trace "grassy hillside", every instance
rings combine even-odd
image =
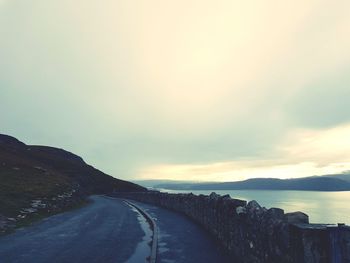
[[[86,196],[93,194],[106,194],[117,191],[144,191],[145,188],[129,182],[117,179],[106,174],[85,163],[81,157],[61,149],[43,146],[33,146],[27,145],[10,136],[0,134],[0,231],[5,218],[11,218],[17,221],[39,213],[50,213],[59,211],[76,205],[82,203]]]

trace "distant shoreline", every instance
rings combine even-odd
[[[149,190],[156,190],[162,192],[164,189],[165,191],[165,192],[170,190],[171,191],[293,191],[298,192],[296,191],[315,192],[350,192],[350,190],[318,190],[298,189],[178,189],[160,188],[149,188]]]
[[[343,174],[337,175],[314,176],[301,178],[287,179],[265,178],[255,178],[242,181],[226,182],[214,182],[206,183],[167,181],[169,182],[149,181],[144,183],[144,186],[158,189],[181,190],[267,190],[271,191],[275,190],[294,191],[318,191],[327,192],[346,191],[350,191],[350,179],[348,174]],[[142,185],[142,181],[138,183]]]

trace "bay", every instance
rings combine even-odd
[[[208,195],[212,192],[222,195],[228,194],[233,198],[246,200],[248,201],[255,200],[262,206],[268,208],[275,207],[284,209],[285,213],[299,211],[303,212],[309,215],[310,223],[324,223],[328,224],[345,223],[350,225],[350,191],[332,192],[310,191],[290,191],[268,190],[177,190],[159,189],[159,190],[171,193],[192,193],[197,195],[202,194]]]

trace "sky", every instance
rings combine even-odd
[[[290,178],[341,172],[350,170],[350,23],[350,1],[292,0],[281,1],[191,0],[166,1],[162,0],[107,0],[103,1],[91,0],[0,0],[0,132],[14,136],[28,144],[51,145],[71,151],[83,157],[85,161],[116,177],[124,179],[169,179],[207,181],[233,181],[256,177]]]

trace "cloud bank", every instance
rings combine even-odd
[[[338,135],[348,128],[350,121],[349,109],[350,85],[350,18],[347,12],[350,7],[349,1],[288,1],[284,2],[272,1],[177,1],[172,3],[161,1],[97,1],[89,0],[67,1],[13,1],[0,1],[0,113],[1,131],[19,137],[29,143],[56,145],[80,154],[88,161],[115,176],[127,179],[151,177],[177,179],[187,173],[187,178],[206,180],[235,180],[242,177],[237,171],[245,171],[244,178],[271,174],[278,177],[300,176],[301,174],[339,171],[339,162],[347,166],[350,147],[342,148],[342,155],[336,154],[340,142]],[[317,145],[305,144],[303,139],[316,137]],[[179,167],[186,167],[185,172],[172,172]],[[193,167],[201,169],[200,173],[193,171]],[[263,163],[258,172],[254,167]]]

